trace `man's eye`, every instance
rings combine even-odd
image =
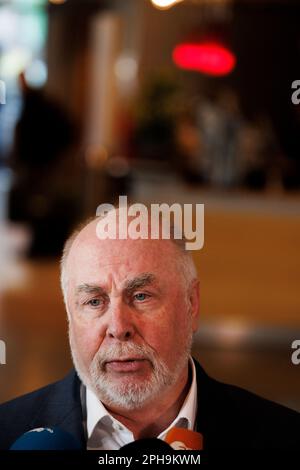
[[[89,300],[86,304],[92,307],[99,307],[101,304],[101,300],[99,299],[93,299]]]
[[[134,295],[134,299],[138,301],[142,301],[146,300],[149,296],[148,294],[142,293],[138,293]]]

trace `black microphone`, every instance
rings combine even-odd
[[[134,441],[127,444],[120,448],[120,452],[127,454],[131,454],[136,453],[145,452],[153,454],[162,455],[166,454],[167,455],[174,452],[170,445],[160,439],[154,438],[146,438],[142,439],[138,439]]]
[[[39,428],[33,429],[27,432],[22,435],[14,442],[10,448],[10,450],[77,450],[81,449],[81,445],[72,435],[57,427],[51,428]]]

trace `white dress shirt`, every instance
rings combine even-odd
[[[111,415],[107,410],[102,403],[90,389],[82,386],[82,402],[84,414],[86,418],[85,422],[87,437],[87,450],[118,450],[123,446],[135,440],[132,432],[125,426]],[[162,432],[156,437],[163,440],[170,429],[174,427],[179,427],[194,430],[197,408],[197,387],[195,366],[192,358],[190,357],[189,362],[192,373],[192,382],[189,391],[183,404],[177,416],[171,424]]]

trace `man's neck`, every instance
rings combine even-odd
[[[148,438],[156,437],[170,425],[178,415],[188,393],[192,379],[187,367],[180,379],[164,396],[160,395],[158,400],[152,402],[146,406],[137,410],[127,410],[107,408],[111,415],[129,429],[130,429],[133,434],[135,439]]]

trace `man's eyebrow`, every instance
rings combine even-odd
[[[97,285],[91,284],[83,284],[76,287],[76,294],[78,295],[82,293],[97,294],[104,294],[105,292],[105,290],[101,287]]]
[[[124,289],[128,291],[132,291],[134,290],[145,286],[154,284],[156,280],[156,277],[151,273],[142,273],[142,274],[130,280],[126,281],[124,288]]]
[[[132,291],[136,289],[144,287],[144,286],[154,284],[156,277],[151,273],[143,273],[134,278],[125,282],[124,290],[128,291]],[[107,294],[104,288],[96,284],[90,284],[84,283],[84,284],[77,286],[75,290],[76,295],[80,295],[81,293],[96,294],[100,295]]]

